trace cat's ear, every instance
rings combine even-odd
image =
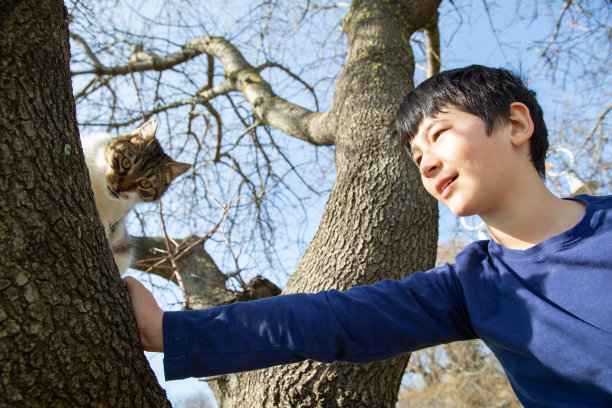
[[[158,124],[156,120],[149,120],[141,126],[134,132],[136,132],[142,136],[145,140],[150,140],[154,138]]]
[[[172,162],[166,164],[166,171],[170,182],[187,171],[193,166],[189,165],[191,164],[172,161]]]

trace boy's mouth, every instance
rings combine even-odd
[[[458,176],[454,175],[455,176],[448,177],[441,180],[436,184],[436,189],[438,193],[444,196],[446,194],[444,194],[448,187],[456,180]]]

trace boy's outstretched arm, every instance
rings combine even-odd
[[[146,289],[142,283],[131,277],[126,277],[123,280],[129,294],[134,312],[143,348],[148,351],[163,352],[163,333],[162,329],[163,315],[163,311],[158,305],[150,291]]]

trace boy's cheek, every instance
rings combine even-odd
[[[421,177],[421,182],[427,193],[437,200],[439,199],[436,195],[435,188],[432,184],[431,180],[427,179],[422,176]]]

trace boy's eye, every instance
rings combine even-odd
[[[440,130],[436,132],[435,132],[432,137],[433,141],[437,141],[442,134],[444,130]]]
[[[415,157],[414,159],[414,163],[415,163],[417,167],[420,167],[421,159],[420,155],[419,157]]]

